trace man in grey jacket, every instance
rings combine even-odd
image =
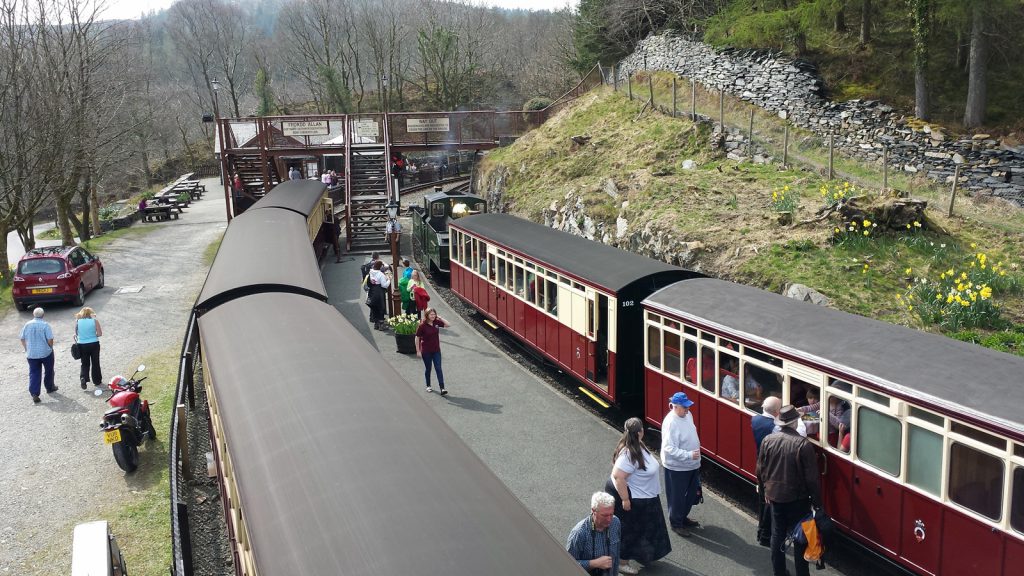
[[[797,432],[800,414],[791,404],[783,407],[775,422],[780,426],[780,431],[767,436],[762,443],[758,456],[756,472],[759,483],[763,484],[766,502],[771,505],[772,515],[771,548],[771,559],[774,576],[788,576],[785,559],[785,537],[810,511],[810,506],[821,507],[821,499],[818,470],[815,452],[809,441]],[[806,546],[794,543],[794,557],[797,576],[809,576],[808,563],[803,557]]]
[[[684,392],[677,392],[670,398],[669,411],[663,422],[661,450],[665,477],[665,490],[669,513],[669,523],[672,530],[681,536],[688,537],[692,535],[689,529],[699,527],[699,522],[690,519],[688,515],[700,492],[700,443],[693,419],[689,412],[694,403]]]

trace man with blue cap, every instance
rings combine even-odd
[[[669,411],[662,424],[662,434],[661,453],[665,474],[665,490],[669,513],[669,523],[672,530],[681,536],[687,537],[691,536],[690,529],[698,527],[699,523],[688,518],[688,514],[698,498],[701,490],[700,477],[700,445],[697,432],[690,409],[694,403],[682,392],[677,392],[669,398]]]

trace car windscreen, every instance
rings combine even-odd
[[[63,272],[65,267],[63,260],[54,258],[38,258],[21,261],[19,265],[18,273],[23,275],[42,274],[57,274]]]

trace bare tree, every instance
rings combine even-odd
[[[972,5],[969,62],[969,71],[967,100],[963,124],[967,128],[979,127],[984,122],[987,94],[987,60],[988,56],[987,15],[983,0],[975,0]]]

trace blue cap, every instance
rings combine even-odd
[[[688,408],[695,403],[689,399],[685,393],[681,392],[677,392],[669,398],[671,404],[680,406]]]

